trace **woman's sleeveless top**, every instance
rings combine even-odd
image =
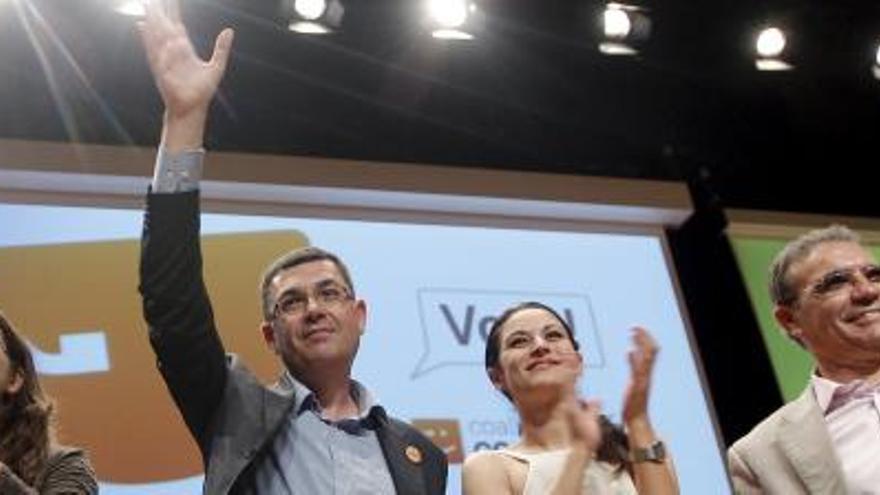
[[[523,495],[546,495],[550,492],[562,471],[570,449],[564,449],[531,454],[526,454],[504,449],[497,451],[500,455],[506,456],[527,464],[528,470]],[[637,491],[631,478],[626,470],[602,461],[594,461],[589,464],[585,471],[582,493],[592,495],[637,495]]]

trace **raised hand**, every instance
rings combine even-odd
[[[225,71],[233,38],[233,30],[226,28],[217,36],[211,58],[206,61],[201,59],[195,51],[181,18],[178,0],[149,0],[146,6],[146,18],[138,26],[151,71],[166,108],[164,140],[171,140],[173,145],[200,146],[205,121],[210,104]]]
[[[628,358],[631,371],[631,378],[624,394],[623,408],[622,413],[624,423],[629,424],[634,421],[641,420],[647,421],[648,415],[648,402],[653,368],[659,348],[650,334],[644,328],[636,327],[633,331],[633,341],[635,348],[628,353]]]

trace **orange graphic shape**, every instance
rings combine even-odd
[[[454,419],[414,419],[410,423],[431,440],[435,445],[446,453],[449,464],[461,464],[464,459],[464,454],[459,421]]]
[[[60,441],[86,448],[101,480],[118,483],[145,483],[180,479],[202,472],[199,453],[170,397],[155,364],[155,357],[149,344],[138,291],[139,239],[20,247],[0,248],[0,307],[29,340],[44,352],[58,353],[60,335],[99,331],[105,334],[111,368],[109,372],[74,375],[44,375],[41,380],[58,405]],[[228,351],[240,354],[250,369],[266,381],[274,380],[280,368],[274,354],[265,345],[258,327],[261,321],[258,286],[263,267],[284,252],[309,244],[304,234],[293,231],[234,234],[203,236],[204,270],[218,328]]]

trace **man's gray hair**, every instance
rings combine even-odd
[[[797,293],[791,285],[789,278],[789,272],[792,266],[805,258],[819,245],[831,242],[845,242],[860,243],[860,236],[855,232],[845,226],[837,224],[833,224],[825,228],[812,230],[790,242],[778,253],[770,267],[770,275],[769,290],[772,301],[777,305],[790,306],[797,300]]]
[[[353,283],[348,269],[344,262],[337,256],[330,252],[314,246],[308,246],[287,253],[278,258],[266,268],[261,278],[261,304],[264,321],[271,321],[273,317],[274,303],[270,295],[272,282],[275,276],[284,271],[306,263],[317,261],[330,261],[335,265],[352,295],[355,295]]]

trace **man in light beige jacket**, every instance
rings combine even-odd
[[[880,493],[880,394],[876,385],[880,379],[880,268],[874,258],[861,244],[855,233],[840,225],[810,232],[787,245],[771,266],[770,292],[775,305],[775,318],[788,335],[815,358],[816,369],[802,395],[779,409],[729,449],[728,458],[735,491],[742,494],[811,494],[832,495]]]

